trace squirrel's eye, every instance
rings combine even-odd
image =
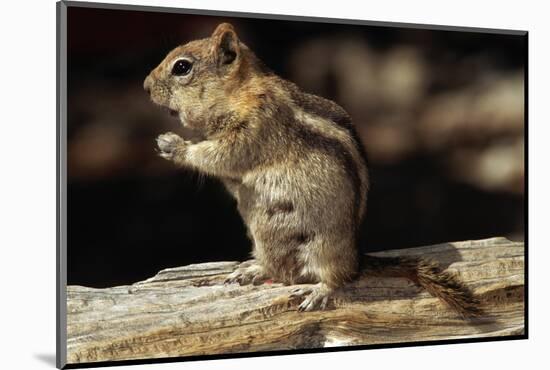
[[[176,61],[173,67],[171,72],[173,75],[180,76],[186,75],[190,72],[192,67],[192,63],[190,61],[183,59],[179,59],[181,60]]]

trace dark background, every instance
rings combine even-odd
[[[155,155],[155,137],[166,131],[178,132],[177,122],[153,105],[142,88],[143,79],[175,45],[208,36],[221,21],[233,23],[240,37],[276,73],[299,84],[305,90],[335,100],[351,114],[368,154],[371,182],[366,218],[359,247],[365,252],[496,236],[522,240],[524,236],[524,60],[526,49],[526,36],[287,21],[170,14],[68,7],[68,284],[101,287],[131,283],[151,276],[163,268],[216,260],[245,260],[251,248],[233,201],[217,180],[179,169]]]

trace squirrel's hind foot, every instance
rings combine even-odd
[[[238,283],[241,285],[259,285],[270,279],[265,273],[263,268],[253,260],[251,261],[246,261],[240,264],[234,272],[228,275],[224,282],[226,284],[234,283]]]
[[[328,306],[329,300],[332,296],[333,290],[329,288],[326,284],[320,283],[313,286],[297,288],[291,291],[289,298],[291,300],[298,298],[304,297],[303,301],[302,301],[298,307],[298,311],[306,311],[307,312],[317,310],[325,310]]]

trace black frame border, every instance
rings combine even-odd
[[[56,304],[56,367],[60,369],[71,369],[182,362],[272,356],[350,351],[470,343],[479,343],[529,339],[528,270],[528,205],[529,201],[528,190],[528,91],[529,31],[522,30],[497,29],[409,23],[330,18],[293,15],[240,12],[178,8],[170,7],[71,1],[62,0],[56,3],[56,45],[57,51],[56,74],[56,203]],[[66,149],[67,109],[67,7],[139,11],[246,18],[285,20],[308,22],[342,24],[430,30],[515,35],[525,37],[526,45],[524,53],[524,221],[524,282],[524,334],[518,335],[411,342],[397,342],[393,343],[317,348],[248,352],[225,354],[197,355],[159,358],[73,363],[66,363],[67,348],[66,295],[67,247],[66,243],[67,221],[67,186]]]

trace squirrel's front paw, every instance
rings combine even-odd
[[[169,132],[168,133],[162,134],[157,137],[157,145],[160,150],[159,155],[164,158],[169,160],[173,159],[174,156],[177,150],[183,149],[187,146],[187,142],[179,136],[173,133]]]

